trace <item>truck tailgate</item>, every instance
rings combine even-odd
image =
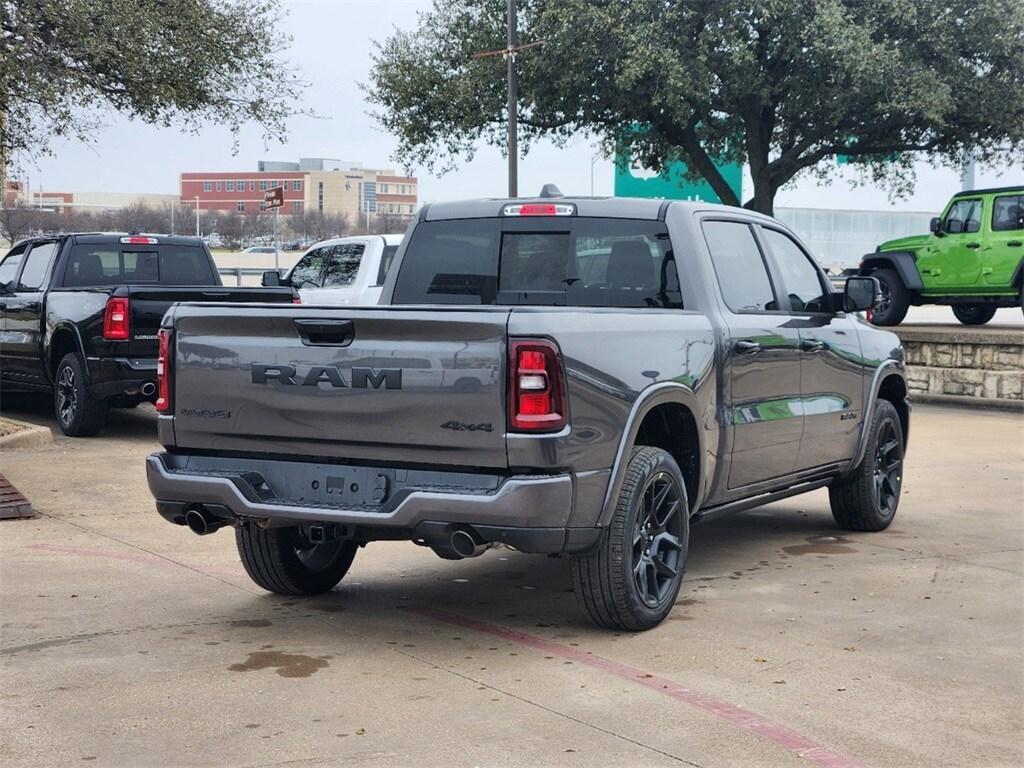
[[[135,357],[155,358],[157,353],[157,333],[163,316],[169,307],[176,302],[238,302],[255,303],[259,302],[292,303],[293,291],[288,288],[241,288],[214,286],[149,286],[131,285],[116,290],[114,296],[126,295],[130,299],[131,337],[128,353]]]
[[[459,309],[388,307],[365,308],[285,306],[181,306],[174,316],[173,405],[175,443],[180,448],[305,456],[326,456],[351,461],[388,462],[394,464],[446,464],[484,468],[506,467],[504,380],[508,310],[501,308]]]

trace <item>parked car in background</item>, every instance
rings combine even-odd
[[[158,432],[166,451],[148,457],[148,481],[161,516],[203,535],[233,525],[243,566],[257,585],[280,594],[307,595],[330,590],[343,578],[360,547],[377,540],[413,540],[449,560],[476,556],[497,542],[525,552],[572,555],[575,590],[589,618],[606,627],[639,631],[659,624],[673,608],[685,570],[691,523],[826,487],[839,528],[875,532],[889,527],[898,508],[910,414],[900,338],[866,323],[857,315],[877,300],[877,280],[854,275],[837,294],[802,243],[781,222],[738,208],[684,201],[548,198],[432,204],[413,226],[384,282],[384,304],[372,307],[180,305],[167,314],[160,332],[166,353]],[[196,345],[211,350],[202,360],[191,354]]]
[[[939,304],[950,305],[957,319],[965,325],[979,325],[989,322],[999,307],[1024,307],[1022,272],[1024,265],[1024,187],[1007,187],[960,192],[953,196],[940,216],[932,219],[930,234],[906,237],[886,242],[862,260],[858,273],[877,277],[881,285],[882,301],[872,314],[872,321],[879,325],[895,325],[903,321],[910,305]]]
[[[278,251],[272,246],[251,246],[242,250],[241,253],[246,254],[274,254]]]
[[[283,278],[272,270],[264,273],[263,286],[285,285],[297,289],[303,302],[309,304],[354,305],[372,305],[378,303],[383,285],[394,256],[404,236],[397,234],[356,236],[327,240],[313,245]]]
[[[69,436],[92,436],[102,428],[109,407],[129,407],[145,401],[155,402],[161,394],[157,385],[157,333],[163,314],[174,302],[291,302],[298,299],[290,288],[224,288],[206,246],[200,238],[102,233],[38,237],[20,241],[0,260],[0,388],[52,391],[58,426]],[[196,359],[215,352],[195,348]]]

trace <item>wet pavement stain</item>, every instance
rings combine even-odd
[[[299,654],[292,654],[280,651],[258,651],[249,653],[246,662],[235,664],[228,667],[229,671],[244,672],[255,671],[274,668],[279,676],[289,678],[304,678],[309,677],[317,671],[327,667],[330,656],[315,657]]]
[[[790,555],[798,556],[807,554],[826,555],[854,553],[858,550],[846,545],[850,542],[844,538],[833,536],[813,536],[805,538],[806,544],[782,547],[782,550]]]
[[[345,606],[336,604],[330,604],[326,605],[317,605],[311,606],[316,610],[324,612],[338,613],[342,612],[346,610]]]
[[[253,628],[266,627],[273,625],[271,621],[264,619],[252,619],[248,620],[235,620],[230,622],[230,627],[249,627]]]

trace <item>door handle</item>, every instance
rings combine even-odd
[[[808,339],[801,342],[801,350],[806,352],[813,353],[819,352],[825,349],[826,346],[824,342],[816,339]]]
[[[352,320],[345,319],[335,320],[297,319],[293,321],[305,345],[316,346],[348,346],[354,339],[354,324]]]
[[[970,242],[972,243],[967,243],[965,247],[969,249],[977,249],[980,247],[980,243],[974,242]]]
[[[41,304],[38,302],[29,302],[21,305],[20,309],[24,311],[31,312],[38,312],[41,308]]]
[[[739,340],[734,345],[734,351],[743,355],[752,355],[758,353],[761,349],[761,345],[757,342],[746,340]]]
[[[1020,247],[1024,242],[1017,240],[1007,241],[1006,245],[1010,247]]]

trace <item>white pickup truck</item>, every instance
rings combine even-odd
[[[298,290],[303,304],[342,305],[376,305],[389,268],[403,236],[399,234],[344,237],[319,242],[306,251],[293,268],[282,277],[274,270],[263,273],[263,286],[291,286]]]

